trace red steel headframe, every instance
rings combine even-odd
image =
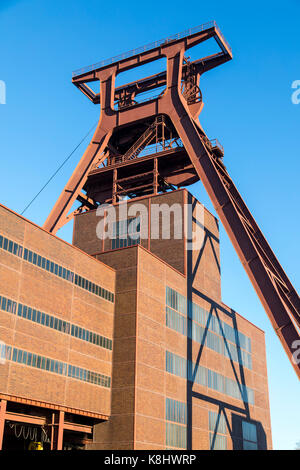
[[[96,160],[100,163],[105,157],[104,150],[108,144],[114,129],[147,118],[161,114],[167,115],[172,122],[198,175],[202,182],[258,296],[299,378],[300,378],[300,365],[295,358],[295,349],[299,346],[300,310],[300,299],[237,190],[225,167],[207,145],[207,138],[197,119],[202,108],[202,102],[188,104],[181,93],[181,86],[184,70],[184,54],[186,50],[210,38],[214,38],[220,46],[222,52],[194,63],[201,73],[232,58],[231,51],[216,24],[212,22],[199,28],[154,44],[113,60],[104,62],[79,71],[73,77],[73,82],[92,102],[101,104],[101,113],[97,128],[90,143],[45,223],[44,228],[51,232],[55,232],[70,219],[68,213],[76,199],[84,198],[81,191],[87,179],[89,171]],[[166,91],[160,96],[147,102],[115,110],[114,101],[117,94],[122,92],[126,87],[114,88],[116,74],[163,57],[167,59],[167,72],[139,81],[151,87],[166,85]],[[100,80],[100,94],[96,95],[85,83]]]

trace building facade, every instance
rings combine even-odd
[[[123,201],[101,211],[91,210],[75,216],[72,246],[4,207],[0,207],[0,323],[1,356],[0,377],[0,441],[3,449],[28,447],[41,441],[43,448],[120,449],[272,449],[264,332],[222,302],[221,296],[220,246],[218,220],[185,189]]]

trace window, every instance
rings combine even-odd
[[[6,345],[4,343],[0,342],[0,365],[3,364],[6,358]]]
[[[36,360],[37,362],[37,358],[36,354],[33,354],[32,357],[32,361],[31,366],[33,367],[37,367]]]
[[[37,313],[35,309],[33,309],[32,312],[32,321],[35,322],[36,322],[36,315]]]
[[[107,349],[112,350],[112,340],[109,339],[80,327],[71,324],[51,315],[38,311],[35,309],[17,302],[2,296],[0,296],[0,309],[19,316],[31,321],[35,322],[73,336]]]
[[[187,329],[187,321],[185,317],[181,315],[180,315],[174,310],[168,307],[166,307],[166,326],[184,335],[186,335]]]
[[[226,421],[224,415],[213,411],[209,411],[209,430],[210,450],[227,450],[227,435],[226,437],[227,432]]]
[[[17,303],[11,300],[4,297],[0,296],[0,309],[2,309],[4,311],[15,314],[16,312],[17,307]]]
[[[169,421],[176,422],[181,424],[185,424],[187,423],[186,410],[186,404],[169,398],[166,398],[166,420]]]
[[[0,358],[5,357],[5,351],[7,350],[6,358],[15,362],[21,363],[28,366],[46,370],[53,373],[57,373],[61,375],[68,376],[79,380],[86,381],[105,387],[110,387],[110,377],[94,372],[88,371],[84,369],[58,361],[31,353],[17,348],[13,348],[13,353],[11,356],[12,348],[9,346],[4,346],[4,350],[0,344]]]
[[[113,223],[112,232],[111,248],[114,249],[126,247],[138,244],[140,243],[140,218],[138,217],[136,218],[132,218],[118,221]]]
[[[22,257],[23,253],[23,247],[17,243],[12,241],[13,240],[9,240],[1,235],[0,236],[0,248],[1,248],[16,256]]]
[[[173,309],[176,310],[184,315],[188,314],[187,313],[187,303],[186,298],[169,287],[167,287],[166,290],[166,304]]]
[[[205,346],[246,367],[252,369],[251,347],[251,340],[231,326],[218,318],[210,312],[192,302],[188,302],[184,296],[167,286],[166,289],[166,326],[186,336],[203,345],[204,331],[205,326],[207,330],[205,337]]]
[[[215,434],[210,432],[209,434],[210,446],[210,450],[226,450],[227,448],[227,440],[226,436],[218,435],[220,434]]]
[[[248,387],[218,373],[200,365],[196,366],[193,362],[189,361],[182,357],[178,356],[166,350],[166,371],[176,376],[184,378],[188,380],[208,387],[230,396],[249,403],[254,404],[254,391]]]
[[[186,449],[187,444],[186,433],[186,426],[181,426],[177,424],[169,422],[166,422],[166,445],[172,447]]]
[[[72,283],[75,282],[75,284],[91,292],[112,302],[114,301],[114,297],[113,293],[101,288],[92,282],[82,278],[69,270],[57,264],[26,248],[22,251],[24,247],[0,235],[0,248],[1,248],[15,255],[24,259],[24,260],[50,272]],[[139,229],[139,225],[136,229],[138,234]]]
[[[256,424],[247,422],[248,421],[242,421],[243,442],[243,449],[246,450],[256,450],[258,449],[257,440],[257,431]]]

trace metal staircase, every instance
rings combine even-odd
[[[127,151],[122,157],[122,162],[126,161],[131,160],[137,157],[140,152],[152,141],[156,134],[157,126],[160,124],[164,122],[163,116],[157,116],[154,121],[139,138]]]

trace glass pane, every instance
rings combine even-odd
[[[252,442],[248,441],[245,441],[244,439],[243,444],[243,449],[246,450],[257,450],[257,443]]]
[[[256,443],[257,441],[257,434],[256,425],[252,423],[246,422],[248,421],[244,421],[242,422],[243,438],[244,440],[251,441]]]

